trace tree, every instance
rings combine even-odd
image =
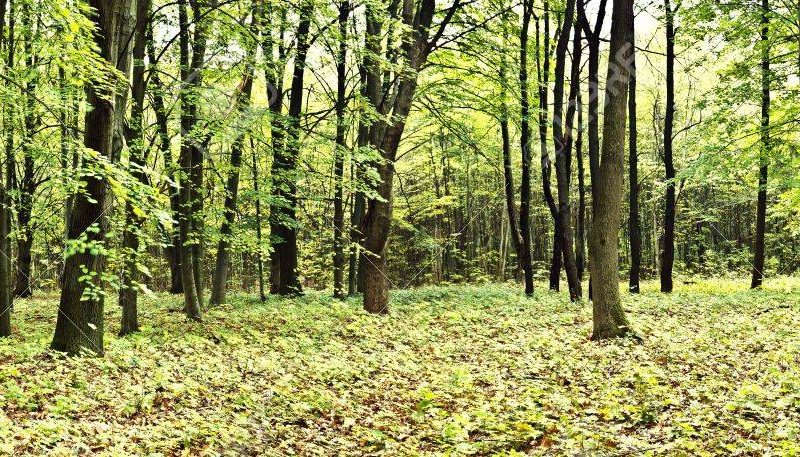
[[[669,0],[665,0],[664,4],[666,24],[666,110],[664,120],[664,138],[663,143],[666,186],[664,212],[664,230],[662,246],[662,254],[660,278],[661,282],[661,292],[670,293],[673,289],[673,281],[672,274],[675,251],[675,222],[676,202],[675,169],[673,155],[673,124],[675,112],[675,98],[674,75],[675,52],[674,48],[676,32],[674,25],[674,16],[677,8],[673,9]]]
[[[570,81],[569,104],[565,117],[563,108],[566,57],[575,11],[575,0],[567,0],[564,18],[556,47],[556,61],[554,79],[553,135],[556,158],[556,170],[558,201],[555,213],[555,237],[559,240],[554,245],[554,249],[560,252],[567,275],[570,298],[574,301],[581,297],[581,285],[578,277],[572,236],[570,200],[571,156],[573,122],[577,101],[577,95],[580,88],[579,82],[581,49],[579,28],[576,23]],[[550,168],[548,155],[542,155],[543,170]]]
[[[190,45],[189,21],[186,0],[179,0],[179,27],[180,77],[182,85],[180,93],[181,117],[181,146],[179,158],[179,242],[181,275],[184,292],[184,311],[191,320],[201,320],[202,290],[202,255],[201,250],[202,224],[200,213],[202,206],[201,188],[202,184],[204,141],[198,138],[199,133],[196,129],[198,118],[198,91],[200,87],[205,57],[207,24],[201,17],[201,8],[196,0],[192,0],[191,4],[195,23],[191,57],[189,49]]]
[[[344,251],[345,237],[343,192],[344,188],[344,159],[347,146],[345,137],[347,127],[344,119],[347,102],[346,86],[347,80],[346,64],[347,50],[347,35],[348,17],[351,9],[349,1],[345,0],[340,3],[339,10],[339,46],[336,61],[337,83],[337,93],[335,105],[336,117],[336,144],[334,148],[334,177],[335,181],[333,247],[334,297],[343,299],[345,295],[344,286],[344,264],[345,260]]]
[[[768,160],[770,149],[770,59],[769,28],[769,0],[762,0],[761,5],[761,79],[761,152],[759,156],[759,172],[756,221],[756,231],[754,243],[754,256],[752,273],[751,288],[756,288],[762,285],[764,277],[766,216],[767,198]]]
[[[261,13],[257,10],[261,7],[256,4],[253,8],[250,30],[246,35],[244,69],[234,97],[232,112],[239,118],[245,118],[245,124],[238,133],[231,146],[230,161],[230,170],[225,187],[224,212],[224,217],[220,230],[221,237],[218,243],[215,267],[213,277],[210,304],[218,305],[224,303],[226,294],[230,263],[230,249],[237,210],[239,189],[240,171],[248,125],[246,118],[251,99],[254,75],[255,55],[258,48],[259,33]]]
[[[401,48],[406,67],[398,76],[393,100],[381,100],[382,103],[391,104],[389,120],[378,120],[372,145],[380,152],[382,160],[377,165],[380,182],[377,186],[376,192],[378,197],[370,199],[363,223],[364,245],[367,252],[364,273],[364,309],[370,313],[381,314],[388,312],[388,280],[385,273],[386,267],[385,249],[391,224],[394,168],[394,162],[418,84],[418,73],[443,34],[445,28],[461,5],[460,0],[456,0],[445,12],[443,18],[436,29],[431,30],[436,9],[435,0],[422,0],[418,3],[411,1],[405,1],[402,6],[402,21],[408,29],[407,36],[403,41]],[[378,40],[374,34],[367,41],[373,40],[373,44]],[[378,89],[374,85],[367,91]]]
[[[136,0],[136,24],[134,28],[133,49],[133,70],[131,86],[132,105],[130,122],[125,134],[130,152],[130,173],[141,185],[147,185],[146,160],[146,152],[144,148],[144,102],[146,89],[144,60],[147,41],[148,17],[150,13],[150,0]],[[128,199],[125,204],[125,223],[122,245],[126,259],[122,274],[119,298],[122,314],[120,334],[125,335],[138,331],[138,308],[140,232],[144,224],[144,214],[134,201]]]
[[[592,223],[589,236],[590,272],[593,288],[593,340],[622,336],[631,332],[620,299],[618,269],[619,244],[618,233],[621,221],[625,131],[628,88],[630,73],[631,38],[630,27],[632,23],[632,0],[613,0],[609,61],[606,81],[602,147],[602,156],[589,159],[598,166],[592,173]]]
[[[309,45],[309,35],[313,11],[313,3],[305,0],[301,4],[299,21],[296,33],[295,57],[290,91],[288,112],[285,121],[285,143],[282,148],[273,150],[272,178],[273,184],[273,193],[276,198],[270,209],[270,220],[272,251],[271,264],[271,293],[282,295],[294,295],[302,292],[298,269],[297,224],[296,216],[297,202],[297,186],[296,181],[298,156],[300,151],[300,117],[302,113],[304,80],[306,61]]]
[[[635,37],[634,17],[632,14],[630,27],[631,39],[631,73],[629,89],[628,109],[629,143],[629,208],[628,235],[630,239],[631,264],[629,274],[629,292],[634,293],[639,293],[640,284],[641,254],[642,241],[639,217],[639,187],[638,164],[637,129],[636,93]]]
[[[64,267],[64,283],[62,288],[55,331],[50,348],[75,355],[85,349],[99,354],[103,354],[103,309],[104,299],[102,284],[107,226],[106,215],[108,191],[108,182],[105,176],[112,153],[112,139],[115,122],[114,98],[116,94],[104,87],[98,87],[96,82],[85,87],[86,97],[90,107],[85,116],[85,145],[88,150],[84,157],[84,170],[81,177],[84,187],[76,196],[71,215],[68,234],[70,245]],[[131,52],[118,31],[130,20],[131,0],[91,0],[92,16],[96,28],[94,36],[99,58],[112,68],[123,53]]]
[[[519,72],[521,128],[520,145],[522,153],[519,224],[519,231],[521,242],[518,254],[521,261],[525,279],[525,293],[530,296],[534,291],[531,252],[531,231],[530,226],[531,194],[531,142],[529,97],[528,68],[528,38],[530,21],[533,14],[533,1],[525,0],[523,4],[522,26],[520,30],[520,58]]]

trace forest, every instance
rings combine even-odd
[[[0,455],[598,455],[800,455],[800,97],[800,6],[782,0],[0,0]]]

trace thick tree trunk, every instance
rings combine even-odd
[[[629,223],[630,253],[631,262],[629,274],[629,292],[634,293],[639,293],[640,286],[641,252],[642,245],[639,214],[638,149],[637,145],[636,90],[635,48],[631,48],[631,75],[629,89],[628,112],[629,138]],[[635,43],[634,19],[632,16],[630,29],[631,37],[631,44]]]
[[[368,312],[381,314],[388,312],[388,280],[385,273],[386,268],[385,251],[390,227],[392,210],[392,192],[394,161],[405,126],[406,119],[410,111],[417,85],[417,73],[425,63],[432,48],[440,36],[438,31],[430,43],[428,35],[436,8],[435,0],[422,0],[417,9],[414,5],[411,1],[403,4],[402,19],[405,25],[409,27],[409,36],[403,42],[402,47],[409,69],[398,74],[396,91],[391,110],[391,121],[381,135],[376,135],[376,139],[380,139],[380,143],[373,143],[381,153],[383,159],[378,165],[378,170],[381,181],[377,188],[380,199],[371,200],[365,216],[365,248],[368,256],[377,256],[377,259],[367,258],[370,264],[365,269],[364,308]],[[440,31],[451,19],[460,3],[456,0],[442,20]]]
[[[103,301],[102,281],[104,257],[97,248],[105,243],[107,224],[105,213],[107,203],[108,185],[106,178],[99,174],[87,173],[82,176],[85,191],[76,195],[69,227],[69,239],[72,243],[81,238],[83,247],[70,255],[65,261],[64,272],[64,284],[62,289],[55,332],[51,348],[73,354],[86,350],[103,354]],[[115,124],[113,94],[96,91],[92,85],[86,85],[86,98],[91,109],[85,115],[85,146],[92,151],[83,158],[88,170],[102,169],[102,161],[109,160],[112,152],[112,137]],[[95,42],[101,58],[113,66],[120,56],[119,52],[127,52],[127,47],[117,42],[117,30],[132,19],[132,0],[92,0],[89,5],[95,10],[92,14],[96,25]]]
[[[253,188],[255,196],[256,236],[257,246],[256,257],[257,255],[257,266],[259,290],[259,297],[262,302],[266,301],[265,285],[263,267],[262,242],[262,221],[261,200],[259,192],[259,172],[257,156],[257,152],[251,136],[252,170]]]
[[[621,221],[621,212],[625,141],[625,124],[630,66],[629,58],[631,49],[629,28],[632,21],[632,0],[613,0],[613,7],[609,56],[613,56],[608,65],[602,146],[602,156],[596,160],[598,167],[593,177],[592,222],[589,239],[590,259],[590,272],[593,290],[593,330],[592,339],[596,340],[626,335],[630,329],[620,301],[618,263],[618,234]]]
[[[765,241],[767,197],[768,161],[770,149],[770,139],[769,134],[770,120],[769,116],[770,106],[770,86],[769,81],[770,77],[769,54],[769,4],[768,0],[762,0],[761,5],[762,10],[761,21],[762,26],[761,35],[762,52],[761,67],[762,90],[761,97],[761,135],[762,149],[760,155],[756,223],[756,228],[751,288],[756,288],[762,285],[764,278],[765,254]]]
[[[296,35],[296,51],[290,95],[288,114],[285,121],[286,133],[285,146],[280,150],[275,150],[272,168],[273,190],[279,201],[271,207],[270,220],[272,249],[271,292],[280,295],[295,295],[303,292],[299,278],[296,218],[297,196],[297,160],[300,148],[300,118],[302,110],[305,67],[309,43],[309,34],[314,5],[305,1],[301,8],[299,22]]]
[[[333,268],[334,282],[333,293],[335,298],[344,298],[345,294],[344,287],[344,266],[345,258],[344,251],[345,237],[343,189],[344,185],[344,161],[347,147],[345,138],[346,128],[344,116],[347,103],[346,96],[346,63],[348,18],[350,11],[350,2],[346,0],[339,5],[339,49],[337,57],[337,97],[335,106],[336,116],[336,138],[334,168],[335,192],[334,199]]]
[[[666,36],[667,40],[666,53],[666,111],[664,121],[664,155],[665,177],[667,183],[664,212],[664,230],[660,276],[661,286],[661,292],[670,293],[673,289],[673,280],[672,275],[674,260],[674,232],[676,205],[675,171],[673,159],[673,123],[675,111],[674,78],[674,64],[675,58],[674,43],[675,39],[674,18],[674,12],[669,0],[665,0],[664,5],[666,17]]]
[[[209,304],[218,305],[224,303],[225,299],[230,263],[230,248],[237,209],[240,171],[246,132],[242,131],[238,133],[231,146],[230,166],[231,170],[225,186],[224,213],[224,218],[220,229],[221,235],[218,243],[216,260],[212,283],[212,290]],[[254,75],[255,55],[257,48],[256,42],[249,45],[245,59],[245,68],[234,99],[233,113],[240,115],[245,114],[251,99]],[[252,17],[251,31],[254,36],[258,37],[260,13],[254,10]]]

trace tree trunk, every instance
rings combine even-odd
[[[231,170],[225,186],[224,217],[220,230],[221,234],[218,244],[215,268],[213,276],[210,304],[217,305],[224,303],[226,293],[230,262],[230,248],[237,209],[240,171],[247,125],[240,127],[246,129],[238,133],[231,146],[230,166]],[[257,45],[248,41],[248,47],[245,59],[245,68],[234,99],[232,112],[241,117],[246,114],[247,109],[250,105],[254,74],[255,56]],[[257,10],[252,13],[252,21],[250,29],[255,37],[258,38],[259,22],[261,15]],[[254,9],[259,7],[254,5]]]
[[[376,137],[380,142],[373,143],[381,153],[383,159],[378,165],[378,171],[381,181],[377,188],[379,199],[371,200],[364,219],[365,248],[368,252],[368,264],[365,269],[364,308],[367,312],[380,314],[388,312],[388,280],[385,273],[386,268],[385,251],[390,227],[392,210],[392,193],[394,162],[417,86],[417,76],[445,26],[452,18],[461,3],[457,0],[445,14],[439,29],[429,43],[429,33],[436,7],[435,0],[422,0],[415,12],[411,1],[403,4],[402,21],[409,29],[409,36],[403,41],[402,50],[404,52],[409,71],[400,72],[397,76],[397,86],[391,110],[391,120],[385,129],[377,129]],[[379,126],[387,121],[378,121]]]
[[[150,0],[136,0],[136,15],[137,19],[134,32],[133,53],[134,62],[131,87],[132,102],[131,119],[126,135],[130,153],[130,173],[143,187],[148,184],[147,175],[145,171],[146,161],[146,153],[143,142],[144,120],[144,103],[146,86],[144,61],[147,38],[148,17],[150,13]],[[140,247],[140,233],[145,221],[144,217],[135,211],[135,202],[128,200],[125,205],[126,224],[123,233],[122,251],[125,257],[119,296],[119,303],[122,308],[122,315],[120,335],[125,335],[139,331],[138,316],[139,261]]]
[[[164,100],[164,86],[157,71],[153,71],[149,76],[150,86],[152,86],[152,103],[155,116],[160,150],[163,155],[164,171],[169,180],[169,188],[170,212],[175,222],[163,228],[170,241],[165,250],[170,270],[170,286],[169,293],[174,294],[184,294],[181,271],[179,223],[180,217],[180,200],[179,189],[172,184],[179,181],[171,150],[171,139],[168,127],[168,116]],[[148,26],[147,37],[147,51],[151,64],[155,65],[157,58],[153,42],[152,29]]]
[[[632,0],[614,0],[612,17],[608,72],[606,81],[604,123],[602,145],[602,156],[596,159],[597,173],[593,174],[592,225],[589,239],[590,259],[590,272],[593,290],[593,340],[621,336],[631,332],[620,301],[618,265],[618,234],[621,221],[625,131],[631,48],[629,28],[632,22]]]
[[[263,266],[262,243],[262,223],[261,200],[259,189],[259,175],[257,153],[251,136],[252,168],[253,189],[255,196],[256,230],[257,252],[257,266],[260,301],[265,302],[266,298]]]
[[[523,0],[523,9],[522,26],[520,32],[520,64],[519,71],[521,130],[520,142],[522,159],[521,164],[521,176],[519,224],[520,237],[522,242],[520,250],[521,254],[520,259],[523,269],[526,295],[532,295],[534,291],[531,250],[530,210],[531,206],[531,139],[530,123],[528,67],[527,61],[528,55],[528,42],[530,22],[533,12],[533,3],[529,0]]]
[[[347,23],[350,10],[350,4],[348,0],[343,0],[339,7],[339,48],[336,67],[337,73],[337,96],[335,108],[336,114],[336,143],[334,151],[334,177],[335,181],[333,250],[334,297],[340,299],[345,297],[344,284],[344,263],[345,259],[344,252],[345,236],[343,190],[344,184],[344,162],[347,145],[345,137],[347,128],[344,117],[347,103],[346,96],[346,82]]]
[[[10,232],[9,222],[10,202],[6,187],[3,182],[3,170],[0,166],[0,337],[6,337],[11,335],[12,331],[11,318],[12,308],[11,277],[11,266],[10,259],[12,254],[10,250],[11,245],[9,236]],[[11,51],[13,39],[13,0],[12,0],[10,11],[10,31],[9,39],[6,45],[12,60],[14,55]],[[13,153],[13,130],[10,125],[6,125],[6,129],[10,132],[5,145],[5,153],[6,157]],[[4,30],[6,11],[6,1],[0,4],[0,40],[4,39]],[[8,122],[10,109],[6,113],[6,122]],[[12,63],[8,65],[9,69],[13,64]]]
[[[545,200],[552,218],[554,227],[553,250],[550,263],[549,286],[550,290],[558,291],[560,284],[561,258],[562,258],[558,240],[558,229],[555,222],[557,218],[557,208],[551,187],[551,164],[547,147],[548,94],[550,59],[550,37],[549,4],[546,0],[544,4],[544,50],[540,49],[539,29],[537,20],[536,41],[536,59],[539,105],[538,123],[542,172],[542,187]]]
[[[768,0],[762,0],[761,5],[762,10],[761,19],[762,28],[761,33],[762,56],[761,65],[762,92],[761,97],[761,136],[762,148],[759,161],[759,172],[756,223],[756,229],[751,288],[757,288],[762,285],[764,277],[765,255],[765,243],[768,169],[768,159],[770,148],[769,126],[770,96],[769,35],[769,4]]]
[[[196,272],[197,263],[194,258],[197,253],[195,246],[199,243],[197,229],[197,216],[194,212],[196,208],[195,200],[197,190],[193,189],[197,172],[195,158],[196,141],[190,137],[196,122],[196,103],[193,99],[199,84],[201,69],[194,66],[194,57],[191,67],[189,60],[189,24],[186,0],[179,0],[179,34],[181,79],[183,86],[180,94],[181,112],[181,146],[179,160],[180,171],[179,176],[179,240],[181,275],[184,289],[184,311],[191,320],[201,320],[201,285],[197,283],[199,273]],[[198,23],[195,30],[195,56],[204,52],[203,26]]]
[[[569,43],[575,6],[574,0],[568,0],[566,5],[564,19],[556,48],[556,59],[554,87],[553,132],[556,160],[556,172],[558,196],[558,205],[555,214],[555,238],[559,239],[554,245],[554,252],[560,252],[567,276],[570,299],[576,301],[582,294],[580,281],[578,279],[572,236],[570,198],[572,130],[577,94],[580,88],[579,80],[581,47],[579,26],[574,28],[573,57],[571,65],[569,103],[565,118],[563,111],[566,53]]]
[[[628,112],[629,138],[629,229],[631,260],[629,275],[629,292],[634,293],[639,293],[640,286],[641,252],[642,243],[639,216],[639,199],[637,129],[635,48],[631,47],[631,75],[629,89]],[[631,36],[630,40],[633,46],[635,43],[635,31],[633,25],[634,19],[632,16],[630,30]]]
[[[581,96],[579,91],[577,100],[578,118],[578,129],[576,141],[576,148],[578,180],[578,190],[579,198],[576,229],[576,267],[579,280],[583,280],[584,273],[586,266],[586,252],[585,201],[585,188],[583,149],[583,110],[581,102]]]
[[[673,124],[675,109],[674,82],[674,62],[675,58],[674,43],[675,38],[674,19],[674,12],[670,4],[670,0],[665,0],[664,5],[666,17],[666,36],[667,40],[666,53],[666,109],[664,121],[664,156],[665,176],[667,183],[665,198],[663,246],[660,277],[661,283],[661,292],[668,293],[673,291],[673,282],[672,273],[674,261],[674,235],[676,195],[674,177],[675,179],[675,170],[673,160]]]
[[[297,196],[297,160],[300,148],[300,118],[302,111],[305,66],[309,43],[309,34],[314,5],[308,2],[303,2],[300,13],[300,19],[296,35],[296,53],[290,95],[288,114],[285,122],[286,136],[284,148],[274,151],[272,170],[273,192],[278,201],[272,205],[270,218],[272,247],[271,292],[280,295],[295,295],[303,292],[299,279],[296,218]]]
[[[80,247],[65,260],[64,273],[64,284],[62,289],[56,326],[51,349],[78,355],[83,349],[103,354],[103,301],[102,281],[104,258],[101,247],[104,243],[108,224],[105,215],[108,190],[108,183],[103,174],[83,173],[84,191],[76,195],[69,227],[69,241]],[[114,93],[98,92],[93,85],[86,85],[86,98],[90,107],[85,116],[85,146],[92,151],[83,158],[88,170],[103,168],[102,161],[109,160],[112,153],[112,137],[115,124]],[[132,0],[91,0],[92,16],[97,28],[94,39],[101,58],[113,66],[120,56],[120,52],[128,52],[128,48],[117,41],[117,30],[132,19]]]

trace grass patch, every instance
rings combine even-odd
[[[684,284],[673,295],[658,294],[655,283],[646,283],[641,296],[624,295],[625,307],[644,344],[626,340],[590,343],[591,311],[587,303],[570,303],[565,296],[538,289],[532,299],[508,285],[433,287],[392,293],[392,314],[378,318],[361,312],[357,299],[339,303],[316,291],[292,300],[271,299],[263,304],[248,295],[233,296],[230,304],[207,311],[204,323],[189,323],[178,311],[180,299],[161,295],[144,298],[141,310],[142,333],[117,339],[119,309],[109,305],[105,358],[68,358],[46,351],[54,324],[58,297],[19,301],[14,312],[15,336],[0,341],[0,454],[201,455],[440,455],[584,454],[589,455],[800,455],[800,279],[771,279],[766,290],[748,291],[747,282],[706,281]]]

